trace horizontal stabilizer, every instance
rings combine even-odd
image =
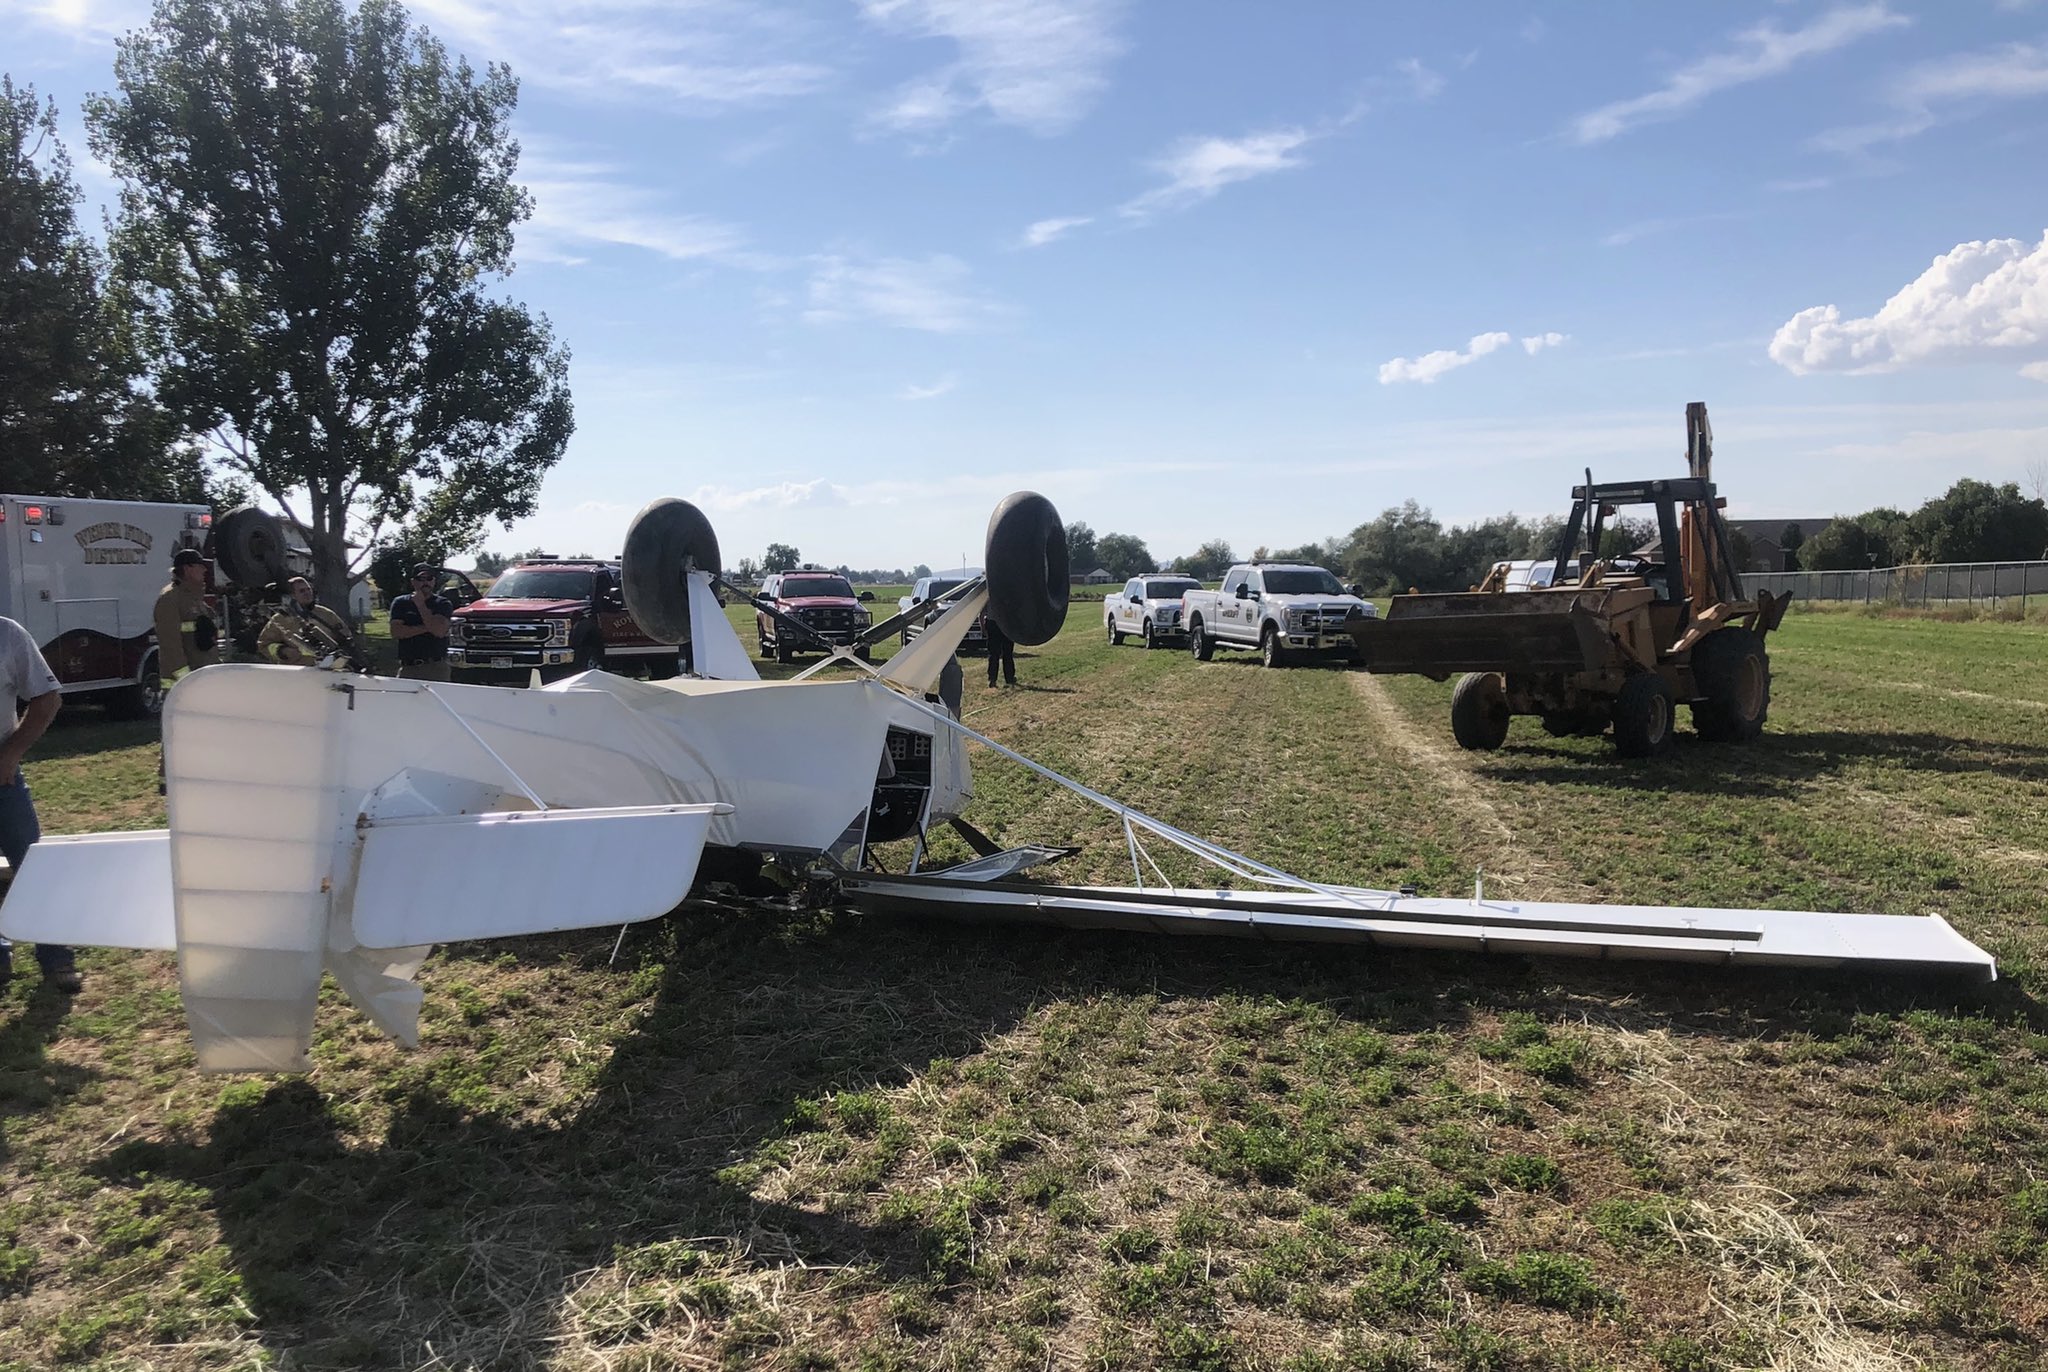
[[[661,916],[680,904],[692,884],[712,817],[733,812],[729,804],[707,803],[423,816],[367,821],[354,901],[353,935],[364,948],[395,948],[624,924]]]
[[[20,942],[171,951],[177,947],[168,830],[153,830],[44,838],[30,848],[0,909],[0,937]]]

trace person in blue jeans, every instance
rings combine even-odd
[[[0,616],[0,852],[17,871],[29,848],[40,839],[39,823],[21,765],[28,750],[39,740],[58,711],[61,700],[58,682],[27,630],[17,622]],[[34,951],[47,983],[63,993],[74,994],[83,987],[71,948],[61,945],[39,944]],[[12,975],[11,948],[0,939],[0,985]],[[18,702],[26,702],[26,711],[18,713]]]

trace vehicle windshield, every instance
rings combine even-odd
[[[1200,589],[1200,583],[1192,579],[1174,579],[1145,582],[1143,586],[1143,594],[1146,599],[1178,599],[1188,591]]]
[[[500,576],[483,597],[492,600],[521,599],[565,600],[586,600],[592,595],[594,573],[587,569],[522,568],[509,571]]]
[[[832,597],[853,598],[853,593],[849,583],[841,576],[803,576],[799,577],[785,577],[778,593],[785,598],[816,597]]]
[[[936,599],[963,583],[959,580],[937,579],[930,582],[926,590],[925,599],[930,600]]]
[[[1264,589],[1267,593],[1282,594],[1311,594],[1342,595],[1346,592],[1333,573],[1321,568],[1302,568],[1298,569],[1268,569],[1263,574]]]

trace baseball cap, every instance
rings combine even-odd
[[[204,564],[205,558],[199,550],[191,548],[186,548],[178,551],[174,556],[172,565],[174,569],[181,569],[187,566],[197,564]]]
[[[438,577],[440,569],[432,564],[421,562],[413,565],[410,572],[411,576],[415,578],[423,576],[429,576]]]

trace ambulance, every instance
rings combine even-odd
[[[153,716],[161,710],[153,616],[154,601],[170,579],[171,557],[182,548],[204,548],[210,532],[211,512],[206,504],[135,502],[0,493],[0,615],[25,625],[69,698],[98,699],[120,718]]]

